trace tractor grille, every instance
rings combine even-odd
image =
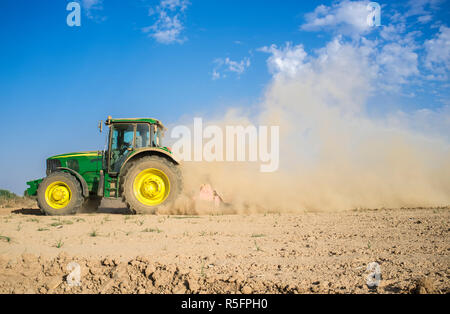
[[[47,176],[58,168],[61,167],[61,161],[56,159],[48,159],[47,162],[47,168],[46,172]]]

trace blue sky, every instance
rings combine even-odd
[[[81,0],[81,27],[69,27],[66,23],[68,1],[62,0],[3,0],[0,4],[0,37],[2,42],[0,52],[0,140],[3,146],[0,161],[0,187],[22,194],[26,187],[25,181],[45,176],[45,159],[52,155],[66,152],[103,149],[106,140],[96,129],[98,121],[109,115],[116,117],[156,117],[168,124],[176,123],[183,116],[218,116],[231,106],[251,108],[260,102],[268,85],[275,76],[280,74],[295,75],[300,67],[333,40],[348,43],[367,53],[374,64],[369,68],[377,78],[371,102],[379,105],[367,108],[374,115],[384,115],[396,110],[413,113],[424,108],[433,112],[445,130],[449,130],[450,8],[449,1],[424,0],[408,1],[379,1],[381,8],[381,27],[370,27],[366,22],[368,1],[222,0],[167,0],[157,1]]]

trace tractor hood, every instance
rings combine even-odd
[[[56,155],[48,158],[46,162],[46,172],[47,176],[55,171],[59,171],[60,167],[64,171],[75,172],[83,177],[87,184],[89,189],[92,190],[94,185],[98,183],[98,178],[100,170],[102,169],[103,155],[103,151],[88,151],[86,152],[79,152]],[[37,190],[39,185],[43,179],[26,182],[30,187],[26,190],[27,195],[34,196],[37,194]]]
[[[79,152],[56,155],[51,157],[47,159],[47,175],[54,171],[58,168],[67,168],[72,170],[84,176],[85,173],[90,173],[94,174],[101,170],[102,168],[103,152],[99,151],[90,151],[86,152]]]
[[[48,158],[49,159],[54,159],[73,158],[85,157],[90,158],[98,158],[99,154],[101,157],[101,152],[95,151],[88,151],[86,152],[79,152],[63,154],[53,156]]]

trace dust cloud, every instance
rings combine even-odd
[[[371,105],[376,104],[377,80],[383,79],[374,74],[373,68],[363,50],[334,41],[324,48],[316,58],[311,58],[289,73],[277,72],[268,86],[256,115],[247,115],[245,110],[233,107],[221,118],[208,120],[208,125],[280,125],[280,166],[277,172],[265,173],[259,172],[259,163],[201,162],[183,162],[183,169],[186,194],[180,204],[180,213],[203,213],[218,211],[210,206],[202,210],[197,209],[193,198],[201,184],[208,183],[216,189],[226,203],[220,210],[227,213],[326,211],[349,210],[359,208],[386,208],[446,206],[450,204],[450,176],[449,123],[450,112],[447,108],[427,119],[419,118],[417,113],[390,112],[381,117],[374,117],[368,113]],[[438,124],[440,129],[432,128]]]

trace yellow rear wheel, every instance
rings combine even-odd
[[[142,157],[132,162],[126,167],[121,175],[121,179],[120,192],[123,200],[132,213],[137,214],[154,214],[161,208],[173,205],[181,193],[182,189],[182,178],[180,169],[175,163],[163,157],[153,155]]]
[[[167,175],[163,171],[156,169],[147,169],[140,172],[136,177],[134,181],[133,187],[133,191],[138,201],[145,205],[150,206],[157,206],[161,204],[165,201],[168,196],[170,192],[170,182]]]

